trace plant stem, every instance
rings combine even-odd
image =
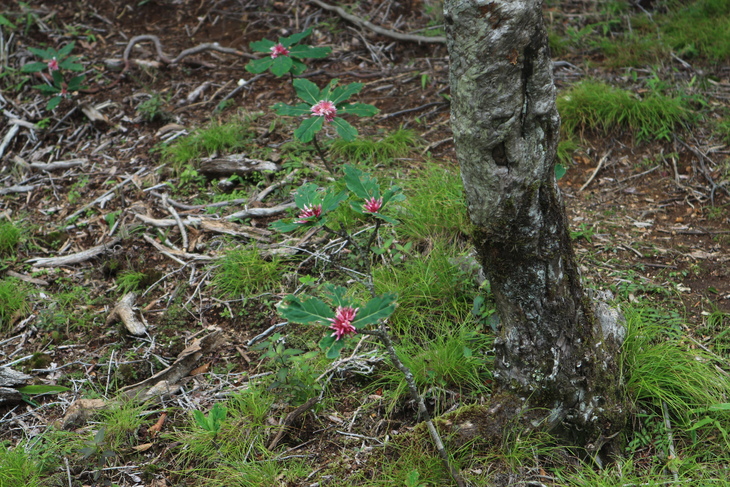
[[[336,175],[334,170],[329,163],[326,157],[324,152],[320,146],[317,140],[316,134],[314,134],[312,141],[315,148],[320,158],[324,164],[327,170],[333,175]]]
[[[455,468],[451,466],[444,444],[439,434],[425,405],[423,398],[418,391],[415,380],[411,371],[399,358],[389,334],[383,325],[378,331],[369,331],[361,330],[360,333],[375,336],[379,338],[385,347],[393,364],[402,372],[409,388],[412,399],[417,403],[419,419],[423,419],[426,424],[431,437],[445,467],[456,483],[458,487],[466,487],[467,485]]]
[[[337,236],[344,239],[358,251],[365,267],[365,272],[363,272],[367,277],[366,281],[358,280],[367,287],[372,297],[376,296],[372,275],[372,268],[369,254],[371,251],[371,246],[375,236],[377,234],[380,224],[380,220],[378,220],[373,234],[369,240],[366,247],[361,246],[357,242],[348,232],[341,230],[335,230],[325,225],[322,226],[326,231]]]

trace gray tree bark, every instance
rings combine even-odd
[[[620,322],[603,307],[597,310],[584,292],[573,253],[564,208],[553,170],[561,123],[556,107],[551,61],[541,9],[543,0],[445,0],[444,8],[449,55],[453,130],[457,156],[460,164],[476,248],[495,297],[501,324],[496,346],[495,376],[501,391],[519,396],[529,408],[545,410],[543,425],[576,444],[598,452],[624,427],[626,417],[617,359],[622,336]]]

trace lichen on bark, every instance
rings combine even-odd
[[[624,426],[625,412],[617,364],[620,334],[603,332],[611,327],[597,322],[592,301],[584,292],[572,249],[564,208],[554,173],[560,121],[556,106],[552,67],[540,0],[445,0],[444,11],[451,68],[452,128],[477,251],[492,288],[501,320],[499,336],[496,341],[495,376],[502,391],[510,391],[526,401],[529,407],[546,410],[543,425],[581,446],[597,451]]]

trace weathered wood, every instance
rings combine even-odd
[[[120,238],[115,238],[108,242],[77,253],[67,255],[58,257],[44,258],[36,258],[28,259],[25,263],[30,263],[37,267],[56,267],[84,262],[103,253],[116,244],[122,239]]]
[[[227,177],[233,175],[246,176],[253,172],[270,171],[276,172],[280,170],[281,166],[273,162],[249,158],[242,154],[233,154],[222,157],[218,157],[201,161],[197,171],[209,177]]]
[[[133,335],[138,336],[144,336],[147,332],[145,324],[139,319],[138,319],[134,310],[134,303],[136,299],[136,293],[132,292],[127,292],[120,300],[112,311],[108,316],[105,324],[109,326],[119,321],[123,323],[128,331]]]
[[[34,377],[20,372],[16,371],[7,367],[0,367],[0,387],[11,387],[23,385]]]
[[[7,387],[0,387],[0,405],[7,404],[13,404],[18,403],[22,401],[22,394],[15,389]]]
[[[487,2],[468,0],[447,0],[444,5],[448,47],[451,62],[452,126],[478,256],[490,281],[501,322],[495,346],[495,374],[500,390],[518,395],[530,407],[546,411],[542,424],[588,450],[598,451],[624,426],[625,412],[616,358],[620,344],[619,324],[601,326],[595,315],[592,302],[584,293],[571,245],[567,221],[554,170],[560,122],[556,106],[552,68],[540,0],[494,0]],[[601,320],[611,320],[610,314],[602,311]]]

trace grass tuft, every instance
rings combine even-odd
[[[256,247],[237,248],[229,251],[221,258],[213,280],[214,286],[224,295],[230,297],[247,297],[277,290],[283,274],[286,270],[286,266],[279,257],[274,257],[267,259],[262,256]]]
[[[639,141],[656,138],[670,140],[673,133],[690,123],[695,117],[684,98],[667,96],[653,91],[641,100],[632,92],[612,87],[602,82],[592,81],[585,81],[575,85],[556,100],[564,128],[568,134],[584,130],[602,130],[606,132],[621,130],[630,130]]]
[[[28,288],[20,281],[13,278],[0,280],[0,332],[5,332],[13,323],[15,318],[30,311],[29,292]]]
[[[358,138],[352,141],[346,141],[342,139],[338,139],[333,142],[330,149],[333,156],[340,157],[351,163],[358,164],[376,164],[389,166],[393,164],[394,159],[407,156],[418,142],[418,138],[415,131],[401,128],[377,140],[370,138]]]

